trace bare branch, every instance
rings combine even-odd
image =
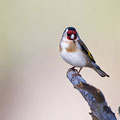
[[[67,73],[67,77],[73,85],[82,95],[88,103],[89,107],[90,107],[91,111],[90,115],[92,116],[92,120],[117,120],[114,113],[112,112],[110,107],[108,106],[104,96],[101,91],[97,88],[93,86],[88,84],[81,76],[82,75],[77,74],[78,72],[77,70],[73,69],[69,69]]]

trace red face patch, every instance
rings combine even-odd
[[[69,30],[67,33],[67,39],[71,40],[75,40],[77,37],[77,33],[74,29],[74,32],[73,30]],[[73,33],[75,37],[73,38],[75,39],[71,39],[71,36]]]

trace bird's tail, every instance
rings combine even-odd
[[[106,77],[104,76],[109,77],[109,75],[107,74],[102,70],[101,69],[97,64],[93,69],[102,77]]]

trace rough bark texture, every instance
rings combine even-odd
[[[73,85],[82,95],[88,103],[89,106],[91,110],[91,113],[88,113],[92,116],[92,120],[117,120],[114,113],[112,112],[110,107],[108,106],[104,96],[101,91],[97,88],[91,85],[90,85],[79,75],[77,70],[73,69],[69,69],[67,73],[67,77]]]

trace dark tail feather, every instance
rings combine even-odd
[[[111,77],[102,70],[101,69],[98,65],[97,66],[93,68],[101,77],[106,77],[104,76],[109,77]]]

